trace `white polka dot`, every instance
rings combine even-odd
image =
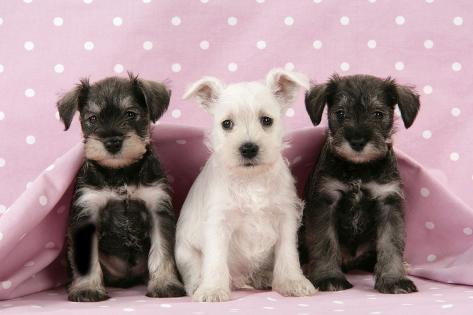
[[[34,261],[29,261],[25,263],[24,266],[25,267],[30,267],[34,266],[35,262],[34,264]]]
[[[122,73],[124,70],[124,66],[121,64],[115,64],[113,68],[114,72],[117,73]]]
[[[93,0],[84,0],[82,1],[86,4],[89,4],[93,2]]]
[[[285,114],[286,114],[287,117],[293,117],[295,114],[295,110],[292,108],[288,108]]]
[[[396,16],[395,21],[396,24],[399,25],[403,25],[405,22],[405,17],[403,16]]]
[[[457,26],[461,26],[463,23],[463,18],[459,16],[455,17],[453,19],[453,24]]]
[[[153,43],[150,41],[145,41],[143,44],[143,48],[146,50],[151,50],[153,47]]]
[[[430,4],[434,2],[434,0],[425,0],[426,3]]]
[[[336,304],[344,304],[344,302],[339,300],[334,300],[333,303]]]
[[[348,25],[350,21],[349,17],[345,16],[342,16],[340,19],[340,24],[344,26]]]
[[[1,121],[5,119],[5,115],[4,112],[0,112],[0,121]]]
[[[375,1],[377,0],[368,0],[368,2],[373,3],[377,2]]]
[[[265,2],[265,0],[256,0],[257,3],[261,4]]]
[[[151,3],[152,0],[143,0],[143,4],[144,3],[146,4]]]
[[[208,3],[209,0],[200,0],[200,2],[205,4]]]
[[[446,309],[451,308],[455,305],[452,304],[445,304],[441,306],[442,309]]]
[[[472,228],[468,227],[467,227],[463,229],[463,232],[464,234],[469,236],[473,234],[473,232]]]
[[[377,44],[378,43],[374,40],[369,40],[367,43],[368,48],[372,49],[376,48]]]
[[[32,51],[34,48],[34,43],[30,41],[26,41],[24,44],[24,48],[28,51]]]
[[[187,141],[183,139],[180,139],[176,140],[176,143],[182,145],[186,144],[187,142]]]
[[[136,310],[132,308],[123,308],[123,311],[126,312],[133,312]]]
[[[425,40],[424,42],[424,46],[426,49],[430,49],[433,48],[434,44],[432,40]]]
[[[432,136],[432,132],[429,130],[424,130],[422,133],[422,137],[425,139],[430,139]]]
[[[57,73],[63,73],[64,71],[64,65],[60,64],[56,64],[54,67],[54,71]]]
[[[9,289],[11,287],[12,283],[11,281],[7,280],[8,281],[3,281],[1,284],[3,289]]]
[[[293,63],[291,62],[289,62],[285,64],[284,69],[288,71],[293,71],[295,67]]]
[[[4,21],[3,18],[0,17],[0,26],[3,25]]]
[[[227,20],[228,25],[233,26],[235,26],[237,24],[238,20],[237,18],[232,16],[233,17],[229,17]]]
[[[403,62],[401,61],[397,61],[399,62],[396,62],[394,66],[396,70],[401,71],[403,70],[405,66]]]
[[[262,40],[261,40],[256,43],[256,47],[259,49],[261,49],[261,50],[266,48],[266,42]]]
[[[1,158],[0,159],[0,167],[4,167],[6,164],[6,163],[5,159]]]
[[[176,73],[181,71],[182,68],[180,64],[178,63],[174,63],[173,65],[172,63],[171,70]]]
[[[340,67],[342,71],[348,71],[350,69],[350,65],[346,62],[344,62],[340,64]]]
[[[53,20],[53,24],[56,26],[62,26],[64,21],[63,22],[63,18],[61,17],[54,17]]]
[[[4,65],[2,64],[0,64],[0,73],[4,72]]]
[[[48,200],[46,196],[43,195],[39,197],[39,202],[41,206],[45,206],[48,202]]]
[[[208,41],[206,40],[202,41],[201,41],[199,45],[201,49],[206,50],[208,49],[210,45]]]
[[[450,159],[453,161],[458,161],[460,157],[459,153],[455,152],[452,152],[450,155]]]
[[[238,67],[236,63],[229,63],[227,67],[230,72],[234,72],[237,71]]]
[[[460,108],[456,107],[455,107],[451,109],[451,115],[455,117],[458,117],[461,113],[461,112]]]
[[[427,256],[427,261],[430,262],[434,262],[437,258],[437,256],[433,254],[431,254]]]
[[[25,90],[24,95],[29,98],[34,97],[35,95],[35,91],[33,89],[29,88]]]
[[[182,114],[181,111],[182,110],[176,109],[174,110],[173,110],[171,114],[173,118],[177,118],[181,117]]]
[[[120,17],[114,17],[112,21],[113,25],[116,26],[121,26],[123,23],[123,19]]]
[[[453,71],[457,72],[461,70],[462,69],[462,65],[458,62],[453,62],[455,63],[452,63],[451,67]]]
[[[31,135],[30,135],[26,137],[26,143],[29,144],[34,144],[36,141],[35,137]]]
[[[160,307],[163,308],[170,308],[173,306],[169,304],[160,304]]]
[[[84,48],[85,50],[89,50],[89,51],[94,49],[94,43],[90,41],[88,41],[84,43]]]
[[[292,26],[294,23],[294,18],[290,16],[286,16],[288,17],[285,17],[284,21],[285,25],[290,26]]]
[[[429,93],[430,95],[433,91],[433,90],[432,86],[428,85],[427,85],[423,87],[423,92],[428,95]]]
[[[56,246],[54,242],[49,242],[45,244],[45,248],[47,249],[51,249],[55,247]]]
[[[426,198],[427,197],[430,195],[430,190],[428,188],[424,187],[423,186],[420,190],[420,192],[421,196]]]
[[[172,16],[171,23],[171,24],[175,26],[179,26],[181,23],[182,22],[180,17],[178,16],[174,16],[173,18]]]
[[[435,227],[434,223],[429,221],[425,223],[425,227],[430,230],[433,230]]]
[[[32,3],[33,0],[23,0],[23,2],[28,4]]]
[[[316,49],[318,49],[322,48],[322,42],[319,40],[315,40],[313,43],[313,47]]]

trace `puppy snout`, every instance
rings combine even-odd
[[[112,136],[114,137],[109,137],[107,138],[103,141],[104,145],[108,152],[114,154],[120,151],[122,147],[123,141],[123,137],[119,136]]]
[[[348,141],[352,149],[359,152],[360,151],[362,151],[365,146],[367,142],[367,139],[364,137],[353,137],[355,138],[348,139]]]
[[[249,142],[245,142],[247,143],[242,144],[239,149],[241,156],[247,159],[251,159],[255,157],[258,154],[259,148],[255,143]]]

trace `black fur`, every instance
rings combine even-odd
[[[406,276],[403,264],[404,238],[404,218],[402,189],[397,194],[395,190],[379,195],[369,184],[402,186],[396,160],[391,143],[393,128],[394,106],[398,103],[406,127],[411,126],[419,108],[419,97],[411,88],[397,85],[391,78],[385,80],[370,76],[362,75],[339,77],[335,75],[328,83],[313,87],[306,97],[306,107],[313,124],[319,124],[326,103],[328,107],[329,132],[327,140],[312,174],[306,186],[305,197],[306,201],[303,217],[303,226],[300,232],[302,262],[307,265],[305,269],[309,279],[322,291],[336,291],[352,288],[342,273],[355,269],[375,272],[377,290],[384,293],[405,293],[417,291],[416,287]],[[369,157],[364,149],[369,146],[372,148]]]

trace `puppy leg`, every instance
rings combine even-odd
[[[309,259],[308,277],[313,284],[321,291],[338,291],[348,289],[354,287],[346,279],[341,269],[341,252],[335,225],[333,218],[333,213],[336,203],[332,197],[318,194],[313,197],[312,202],[306,205],[304,212],[304,220],[305,232],[304,243],[308,251]]]
[[[303,275],[300,265],[297,249],[297,231],[299,224],[297,217],[294,215],[287,215],[280,220],[279,231],[280,236],[278,241],[275,246],[275,255],[272,288],[283,296],[307,296],[315,294],[316,290],[309,280]]]
[[[185,289],[188,296],[192,296],[199,285],[201,280],[201,274],[202,262],[201,255],[189,244],[185,242],[177,242],[176,247],[175,254],[177,266],[181,276],[184,283]]]
[[[202,272],[202,279],[199,286],[193,295],[193,300],[201,302],[216,302],[225,301],[230,299],[230,275],[228,265],[228,251],[231,232],[225,226],[224,220],[213,217],[206,224],[206,229],[204,233]]]
[[[71,269],[73,277],[72,282],[68,288],[68,300],[76,302],[94,302],[108,299],[104,285],[101,267],[99,262],[98,247],[98,242],[94,224],[87,223],[71,228],[69,235],[70,246],[68,256],[69,268]]]
[[[151,234],[151,246],[148,259],[148,265],[149,277],[146,296],[151,297],[171,297],[184,296],[185,292],[183,286],[179,280],[173,254],[174,254],[175,219],[166,211],[156,211],[153,215],[153,224]]]
[[[401,196],[390,196],[379,202],[380,213],[377,236],[377,263],[375,267],[375,274],[376,278],[375,287],[379,292],[395,294],[417,292],[417,289],[414,283],[406,277],[406,273],[403,262],[404,240],[404,220],[402,210],[402,201]]]

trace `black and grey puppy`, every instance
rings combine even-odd
[[[100,301],[108,298],[104,285],[125,287],[147,281],[147,295],[153,297],[183,296],[185,292],[179,279],[173,254],[175,227],[175,218],[171,204],[168,182],[150,143],[150,123],[156,121],[167,109],[171,92],[162,84],[140,79],[130,74],[128,79],[115,77],[107,78],[92,85],[83,79],[77,87],[63,96],[57,103],[59,114],[67,130],[76,111],[80,111],[80,120],[84,138],[85,160],[78,174],[71,210],[68,237],[68,269],[69,273],[68,298],[72,301]]]
[[[302,235],[302,260],[306,259],[308,278],[322,291],[337,291],[353,287],[345,278],[343,272],[355,269],[375,271],[375,288],[382,293],[406,293],[418,291],[413,282],[407,278],[403,262],[404,241],[405,235],[403,206],[404,196],[396,159],[392,146],[393,123],[395,105],[398,105],[406,129],[411,126],[419,109],[419,96],[412,88],[397,84],[392,78],[382,79],[366,75],[358,75],[342,77],[335,75],[325,84],[313,86],[306,96],[306,108],[314,125],[320,123],[325,104],[327,104],[329,126],[327,139],[313,173],[306,186],[306,202],[304,213]]]

